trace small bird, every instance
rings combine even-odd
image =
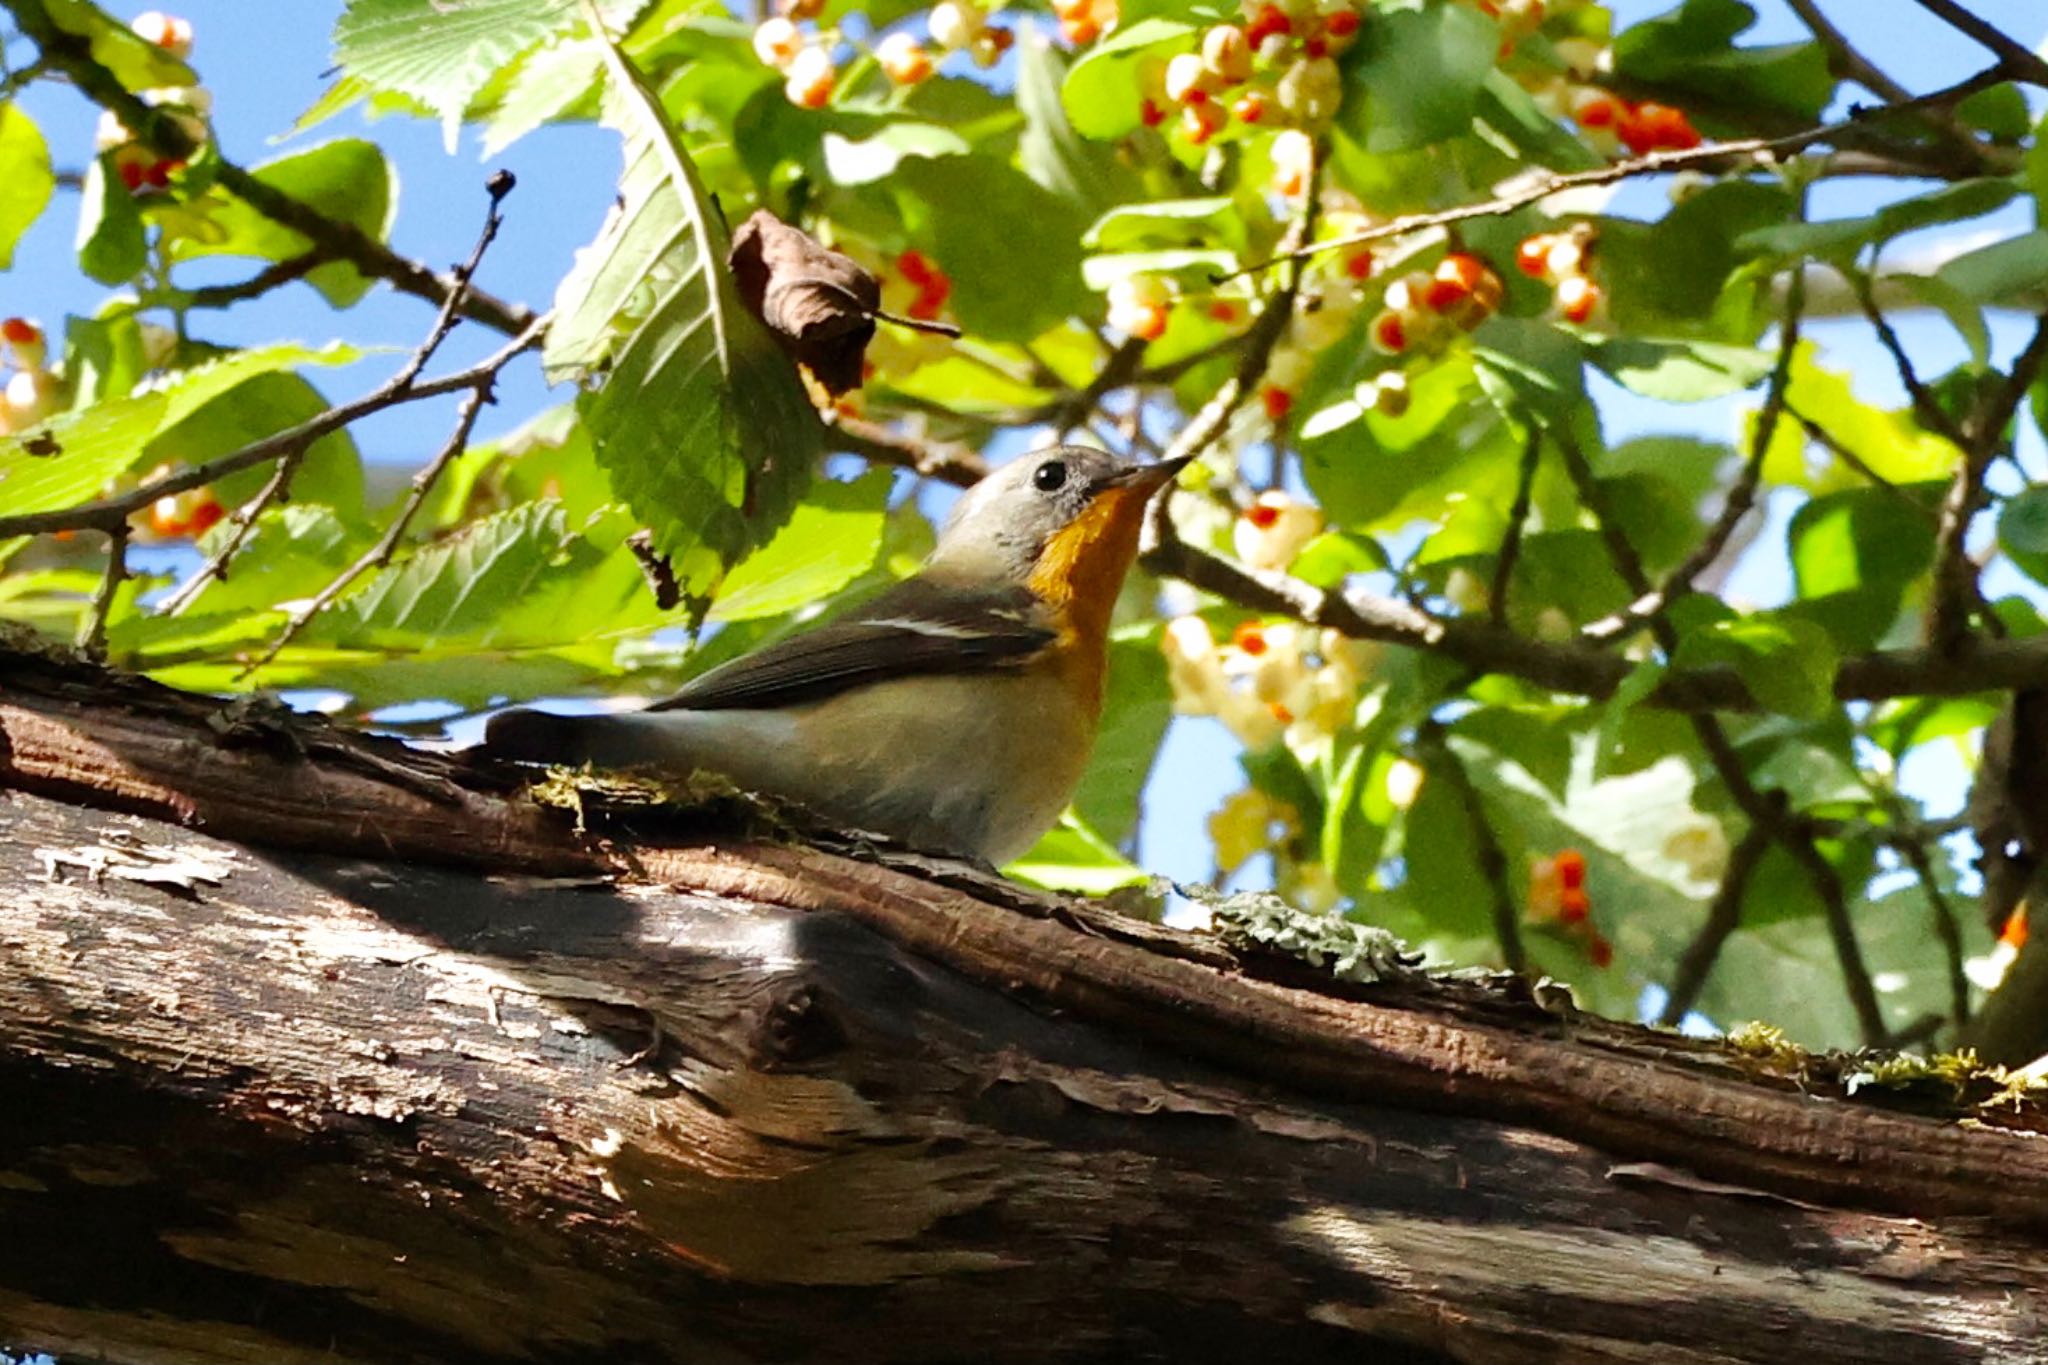
[[[1099,450],[1062,445],[1020,457],[990,474],[961,497],[922,570],[846,617],[782,640],[706,672],[673,696],[637,713],[577,717],[515,709],[490,720],[484,751],[516,761],[714,772],[762,795],[793,802],[828,822],[880,835],[917,849],[1001,864],[1022,854],[1057,821],[1083,775],[1101,717],[1110,615],[1137,550],[1145,507],[1188,461],[1135,465]]]

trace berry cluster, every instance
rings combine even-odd
[[[888,258],[859,240],[840,240],[833,247],[849,256],[878,281],[881,288],[880,309],[885,312],[922,321],[943,320],[954,285],[943,269],[922,252],[911,247]],[[901,377],[950,353],[950,341],[936,334],[885,325],[879,329],[867,348],[865,377],[886,376]],[[858,392],[842,396],[840,407],[855,412],[862,406]]]
[[[4,341],[7,354],[14,370],[0,395],[0,436],[25,432],[65,406],[62,379],[48,363],[46,338],[41,328],[27,319],[12,316],[0,321],[0,341]]]
[[[1481,258],[1465,252],[1451,252],[1430,272],[1417,271],[1404,274],[1386,287],[1381,311],[1370,322],[1367,333],[1373,346],[1383,354],[1400,355],[1415,351],[1436,352],[1455,335],[1474,330],[1498,309],[1505,291],[1499,276]]]
[[[1335,632],[1254,620],[1239,623],[1226,642],[1218,642],[1201,616],[1183,615],[1169,623],[1161,639],[1177,713],[1217,717],[1247,749],[1261,750],[1283,739],[1296,751],[1321,747],[1353,719],[1361,686],[1372,665],[1372,649]]]
[[[1566,231],[1533,235],[1520,242],[1517,252],[1517,268],[1525,275],[1552,285],[1554,310],[1560,318],[1576,324],[1585,324],[1597,314],[1604,301],[1604,293],[1591,274],[1593,235],[1591,226],[1583,224]]]
[[[1632,103],[1598,87],[1578,87],[1570,97],[1569,114],[1596,148],[1611,154],[1619,144],[1637,156],[1657,151],[1691,150],[1703,141],[1683,110],[1652,101]]]
[[[1549,857],[1535,860],[1529,870],[1528,917],[1533,923],[1556,926],[1568,937],[1578,940],[1594,967],[1606,969],[1612,962],[1614,948],[1590,918],[1591,903],[1586,887],[1586,858],[1577,849],[1564,849]]]
[[[1053,11],[1060,24],[1063,37],[1072,45],[1081,46],[1093,42],[1118,22],[1120,15],[1118,0],[1052,0]]]
[[[1342,100],[1342,82],[1334,57],[1357,38],[1363,14],[1355,0],[1244,0],[1242,24],[1220,23],[1204,31],[1198,50],[1175,55],[1160,71],[1142,106],[1144,123],[1156,127],[1165,122],[1171,109],[1179,109],[1178,130],[1191,145],[1201,146],[1235,120],[1246,127],[1278,122],[1311,129],[1327,126]]]
[[[110,112],[101,112],[95,135],[95,152],[110,155],[114,169],[130,193],[144,193],[166,189],[172,176],[186,164],[182,160],[160,157],[137,141],[135,134]],[[207,139],[212,93],[200,86],[143,90],[139,95],[146,103],[165,110],[196,144]],[[189,57],[193,44],[193,29],[186,19],[149,10],[133,20],[132,29],[139,36],[181,60]]]

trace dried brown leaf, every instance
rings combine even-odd
[[[875,332],[881,291],[877,280],[847,256],[832,250],[763,209],[757,211],[735,231],[729,261],[743,302],[765,324],[783,349],[812,373],[831,395],[838,396],[860,386],[866,349]]]

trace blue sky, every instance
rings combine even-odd
[[[501,165],[519,177],[499,245],[487,260],[479,283],[502,296],[544,307],[576,249],[593,236],[613,193],[619,159],[613,135],[593,127],[550,127],[485,165],[469,137],[451,157],[437,125],[409,119],[368,121],[354,111],[296,140],[297,144],[343,135],[374,138],[397,167],[401,187],[393,246],[403,254],[443,267],[466,256],[481,220],[485,176]],[[227,154],[247,165],[278,153],[295,119],[324,85],[336,2],[303,0],[279,6],[243,0],[192,0],[175,8],[193,23],[198,40],[193,60],[214,96],[218,132]],[[1186,879],[1206,876],[1209,858],[1199,822],[1238,781],[1234,743],[1213,723],[1178,724],[1151,792],[1143,860],[1151,869]],[[421,302],[380,290],[347,313],[334,313],[303,285],[203,321],[203,335],[233,343],[295,338],[317,342],[333,336],[406,350],[417,341],[431,317]],[[1862,42],[1866,55],[1913,90],[1934,89],[1980,68],[1985,55],[1908,0],[1822,0],[1825,9]],[[72,254],[76,196],[63,195],[23,242],[14,272],[0,277],[0,313],[31,315],[53,324],[67,312],[90,312],[105,292],[77,274]],[[1611,438],[1649,432],[1682,432],[1727,439],[1743,405],[1735,400],[1673,408],[1607,388],[1599,398]],[[1860,322],[1818,322],[1811,330],[1834,366],[1850,368],[1864,397],[1889,404],[1903,401],[1893,368]],[[423,405],[374,418],[355,429],[358,442],[372,461],[415,464],[443,438],[446,416]],[[96,113],[66,89],[36,87],[23,102],[44,129],[60,166],[80,167],[88,157]],[[508,375],[498,408],[485,416],[480,436],[502,431],[567,395],[547,392],[530,362]],[[1754,601],[1782,597],[1787,579],[1779,536],[1765,534],[1731,586]],[[1873,180],[1824,184],[1815,192],[1816,213],[1826,216],[1866,212],[1884,195],[1914,190]],[[2048,10],[2034,0],[1976,0],[1974,10],[2033,45],[2048,31]],[[1901,329],[1914,353],[1934,373],[1963,355],[1955,334],[1936,318],[1915,317]],[[1756,42],[1799,38],[1805,32],[1781,0],[1761,0]],[[327,391],[342,396],[371,386],[390,364],[386,359],[321,376]],[[483,355],[497,339],[479,328],[459,329],[441,355],[450,365]],[[1946,804],[1960,796],[1960,767],[1936,762],[1915,781]],[[1615,202],[1620,211],[1653,216],[1664,198],[1658,185],[1632,185]],[[190,266],[194,282],[239,279],[249,267],[232,261]],[[1664,0],[1626,0],[1613,6],[1622,24],[1670,8]],[[1993,334],[2006,354],[2017,345],[2022,319],[1994,318]],[[1990,222],[2009,231],[2032,226],[2021,209]],[[2034,473],[2044,472],[2042,452],[2032,434],[2023,455]],[[125,17],[151,6],[109,5]],[[1901,251],[1929,245],[1909,238]]]

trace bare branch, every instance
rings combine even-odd
[[[1676,1027],[1695,1007],[1725,942],[1740,925],[1742,907],[1753,872],[1774,840],[1770,827],[1753,821],[1731,852],[1726,869],[1701,928],[1681,954],[1675,966],[1667,997],[1658,1022],[1667,1027]]]
[[[827,429],[836,433],[835,447],[863,456],[872,462],[907,469],[920,475],[963,488],[978,482],[989,470],[979,453],[962,446],[920,438],[880,423],[827,411],[823,415]]]
[[[348,261],[367,276],[387,281],[397,290],[440,304],[457,288],[457,282],[399,254],[354,226],[333,218],[257,179],[247,170],[223,158],[215,171],[221,186],[276,223],[302,234],[327,257]],[[87,39],[57,27],[40,0],[6,0],[21,29],[40,49],[39,65],[66,75],[81,92],[117,117],[143,145],[165,158],[190,158],[198,148],[186,129],[163,111],[147,104],[93,57]],[[526,333],[536,316],[531,310],[476,290],[467,290],[463,314],[507,335]]]
[[[1920,5],[1998,56],[2001,66],[2010,72],[2012,77],[2048,89],[2048,62],[2021,43],[1954,0],[1916,0]]]
[[[1418,728],[1414,739],[1417,755],[1432,778],[1446,783],[1458,800],[1472,838],[1476,864],[1489,889],[1494,932],[1507,970],[1522,973],[1529,964],[1520,932],[1520,912],[1510,884],[1508,862],[1483,801],[1463,763],[1450,746],[1439,723],[1431,719]]]
[[[1911,92],[1883,72],[1860,53],[1820,9],[1815,0],[1787,0],[1790,6],[1829,54],[1829,67],[1837,76],[1852,80],[1891,103],[1903,103],[1911,99]]]
[[[1520,553],[1532,499],[1533,487],[1541,453],[1541,427],[1531,422],[1526,438],[1516,489],[1508,515],[1508,526],[1496,559],[1488,606],[1490,619],[1497,626],[1506,627],[1510,588]]]
[[[130,537],[128,523],[124,520],[106,528],[108,557],[101,581],[89,606],[87,616],[81,624],[77,646],[93,659],[104,659],[106,652],[106,636],[108,621],[118,589],[127,576],[126,555]]]
[[[156,608],[165,616],[178,616],[189,608],[210,581],[227,579],[227,564],[242,549],[263,511],[287,496],[291,480],[304,457],[304,446],[281,457],[270,478],[259,491],[232,514],[228,532],[220,547],[183,583]]]

